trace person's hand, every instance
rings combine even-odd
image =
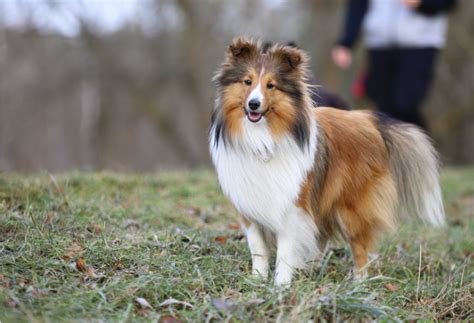
[[[342,69],[346,69],[350,67],[352,63],[352,53],[351,49],[348,48],[343,46],[337,46],[335,47],[334,47],[331,54],[333,62],[340,68]]]
[[[410,8],[411,9],[416,9],[420,6],[421,2],[421,0],[401,0],[402,4]]]

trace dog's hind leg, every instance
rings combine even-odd
[[[377,237],[382,231],[392,229],[394,225],[394,214],[396,209],[397,201],[396,189],[393,181],[390,176],[382,176],[368,189],[365,194],[359,195],[357,200],[346,199],[344,206],[339,209],[338,213],[343,224],[342,230],[351,246],[354,260],[354,279],[366,278],[367,274],[368,252],[372,247]]]

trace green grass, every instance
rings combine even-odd
[[[425,227],[416,220],[405,222],[397,233],[383,238],[378,247],[379,257],[373,261],[370,271],[371,278],[362,282],[353,282],[349,277],[352,261],[349,249],[345,246],[331,249],[325,256],[322,265],[307,272],[299,272],[291,288],[280,291],[249,276],[251,265],[245,239],[235,227],[238,217],[236,212],[220,192],[214,174],[207,170],[144,176],[105,173],[93,174],[76,173],[56,176],[42,175],[34,176],[0,175],[0,322],[94,320],[121,321],[173,321],[172,317],[185,321],[207,320],[256,321],[279,320],[292,321],[361,319],[398,320],[421,319],[436,320],[457,319],[474,320],[474,269],[472,263],[474,248],[474,169],[445,169],[442,179],[449,225],[445,230],[436,230]],[[83,273],[77,269],[78,258],[86,262]],[[145,299],[150,306],[138,304]]]

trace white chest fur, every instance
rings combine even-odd
[[[317,129],[313,122],[311,129],[309,147],[301,149],[295,141],[292,136],[288,135],[275,139],[271,136],[265,120],[256,124],[251,123],[244,119],[242,136],[225,145],[221,140],[217,146],[214,142],[214,133],[215,129],[211,129],[210,138],[211,155],[218,174],[219,181],[224,192],[242,214],[250,218],[276,233],[284,229],[287,211],[294,206],[308,172],[313,166],[315,153]]]

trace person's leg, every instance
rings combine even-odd
[[[434,65],[436,60],[438,50],[433,48],[421,48],[419,49],[403,49],[399,50],[399,63],[394,88],[394,107],[392,112],[392,116],[403,121],[415,124],[421,127],[426,128],[422,112],[422,104],[428,93],[429,87],[433,78]]]
[[[393,109],[393,86],[397,68],[393,49],[372,49],[368,51],[368,67],[366,85],[368,97],[374,102],[378,110],[390,114]]]

